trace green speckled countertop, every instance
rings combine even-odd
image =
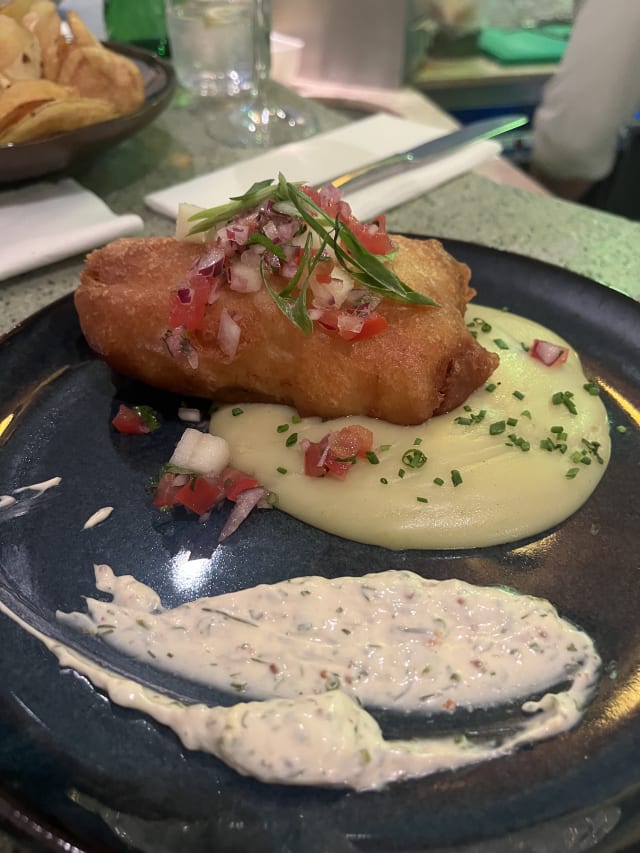
[[[640,299],[640,224],[628,220],[493,181],[476,174],[468,174],[390,212],[387,224],[393,230],[461,239],[527,255],[563,266]],[[171,234],[173,223],[144,207],[143,195],[251,155],[215,145],[206,131],[206,114],[175,104],[152,125],[87,166],[75,168],[70,175],[102,197],[116,213],[137,212],[144,218],[146,234]],[[8,331],[26,316],[75,288],[83,258],[76,257],[0,283],[0,334]],[[345,122],[343,117],[318,106],[320,129],[329,129]]]

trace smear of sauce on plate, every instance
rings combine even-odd
[[[506,755],[521,745],[548,738],[577,725],[594,688],[601,661],[589,636],[562,618],[549,602],[499,588],[477,587],[458,580],[433,581],[403,570],[334,579],[304,577],[194,601],[165,611],[155,591],[130,576],[115,576],[108,566],[96,566],[97,588],[112,595],[112,602],[88,599],[88,613],[57,614],[62,621],[96,634],[134,658],[249,699],[230,707],[187,706],[101,667],[75,651],[42,635],[2,607],[5,612],[42,640],[60,661],[86,676],[116,703],[145,712],[174,730],[188,748],[209,751],[242,773],[269,782],[376,789],[396,780],[413,778]],[[473,740],[461,733],[410,740],[385,740],[376,720],[363,706],[445,715],[458,709],[504,706],[519,702],[522,712],[501,739]]]

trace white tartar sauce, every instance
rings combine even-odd
[[[589,636],[560,617],[550,602],[499,588],[479,587],[458,580],[434,581],[404,570],[341,578],[303,577],[194,601],[166,611],[155,592],[129,575],[116,576],[108,566],[96,566],[96,587],[112,596],[111,603],[88,598],[88,613],[57,614],[61,621],[97,635],[134,658],[249,699],[230,707],[186,706],[98,666],[71,649],[41,637],[62,663],[84,674],[117,703],[146,712],[175,731],[188,748],[211,752],[242,773],[269,782],[376,789],[393,782],[506,755],[521,744],[536,742],[569,729],[578,722],[594,688],[601,661]],[[431,714],[450,714],[456,710],[505,705],[519,701],[523,713],[503,740],[471,741],[462,734],[388,742],[365,706]]]

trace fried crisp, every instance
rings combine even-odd
[[[73,86],[85,97],[98,97],[111,101],[119,114],[126,114],[134,111],[141,106],[144,100],[144,86],[140,72],[135,63],[125,57],[106,50],[101,45],[75,47],[68,52],[61,65],[57,80],[60,84]]]
[[[144,103],[145,91],[141,71],[135,63],[102,45],[75,12],[69,12],[67,18],[71,34],[70,38],[64,38],[55,3],[50,0],[12,0],[0,8],[0,144],[26,142],[108,120],[137,110]],[[32,88],[16,85],[31,82]]]
[[[41,54],[40,45],[36,36],[11,17],[0,13],[0,72],[14,80],[25,79],[36,79],[40,77]]]
[[[436,240],[411,240],[393,235],[398,250],[392,268],[409,286],[435,299],[439,307],[409,305],[384,298],[377,309],[390,324],[384,333],[361,341],[348,341],[316,330],[308,337],[284,317],[265,288],[253,293],[240,293],[224,288],[218,300],[207,307],[203,328],[188,338],[197,355],[197,368],[192,367],[187,356],[172,356],[163,339],[168,328],[170,294],[202,253],[202,245],[168,238],[122,239],[90,254],[74,299],[87,342],[117,371],[172,392],[227,401],[273,401],[294,405],[302,415],[329,417],[354,414],[366,415],[401,424],[417,424],[459,406],[497,367],[498,357],[482,348],[466,327],[463,311],[473,295],[468,267],[454,260]],[[219,317],[225,308],[242,329],[236,356],[229,362],[218,346]]]
[[[114,107],[109,101],[93,98],[69,97],[63,100],[49,101],[37,107],[0,134],[0,144],[19,143],[35,140],[111,119],[118,115]]]
[[[72,96],[76,92],[72,88],[62,86],[50,80],[19,80],[12,82],[0,91],[0,135],[6,130],[17,123],[25,116],[45,103],[56,100],[63,100]]]

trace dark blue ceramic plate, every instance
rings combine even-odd
[[[0,415],[18,412],[0,447],[0,494],[60,474],[64,481],[21,517],[0,517],[0,597],[29,622],[144,680],[186,698],[228,702],[225,697],[132,663],[55,623],[54,610],[83,609],[83,596],[94,593],[92,563],[108,562],[117,573],[131,572],[157,589],[166,605],[303,573],[334,576],[403,567],[437,579],[453,575],[474,583],[507,585],[550,599],[562,613],[593,634],[606,665],[597,696],[578,729],[495,762],[362,794],[266,785],[240,777],[209,755],[185,750],[172,733],[139,714],[113,706],[84,679],[60,668],[46,649],[7,618],[0,617],[0,765],[5,819],[30,830],[54,850],[70,840],[81,850],[206,851],[443,851],[592,850],[603,838],[611,851],[640,836],[640,809],[633,793],[640,782],[640,677],[639,509],[640,305],[591,281],[543,263],[469,244],[447,242],[448,249],[471,266],[482,303],[513,310],[548,325],[568,339],[580,353],[587,373],[599,381],[612,424],[613,458],[601,484],[585,506],[561,526],[531,540],[493,548],[454,552],[396,552],[352,543],[315,530],[276,511],[253,514],[229,544],[213,549],[225,512],[201,526],[192,518],[163,518],[152,507],[148,491],[150,480],[169,455],[181,428],[176,419],[177,399],[116,377],[90,353],[82,337],[70,297],[42,311],[0,343]],[[163,428],[149,437],[115,435],[109,422],[120,401],[151,404],[163,414]],[[81,528],[94,509],[109,504],[116,507],[111,519],[89,532]],[[405,732],[416,720],[388,717],[380,720],[390,735]]]

